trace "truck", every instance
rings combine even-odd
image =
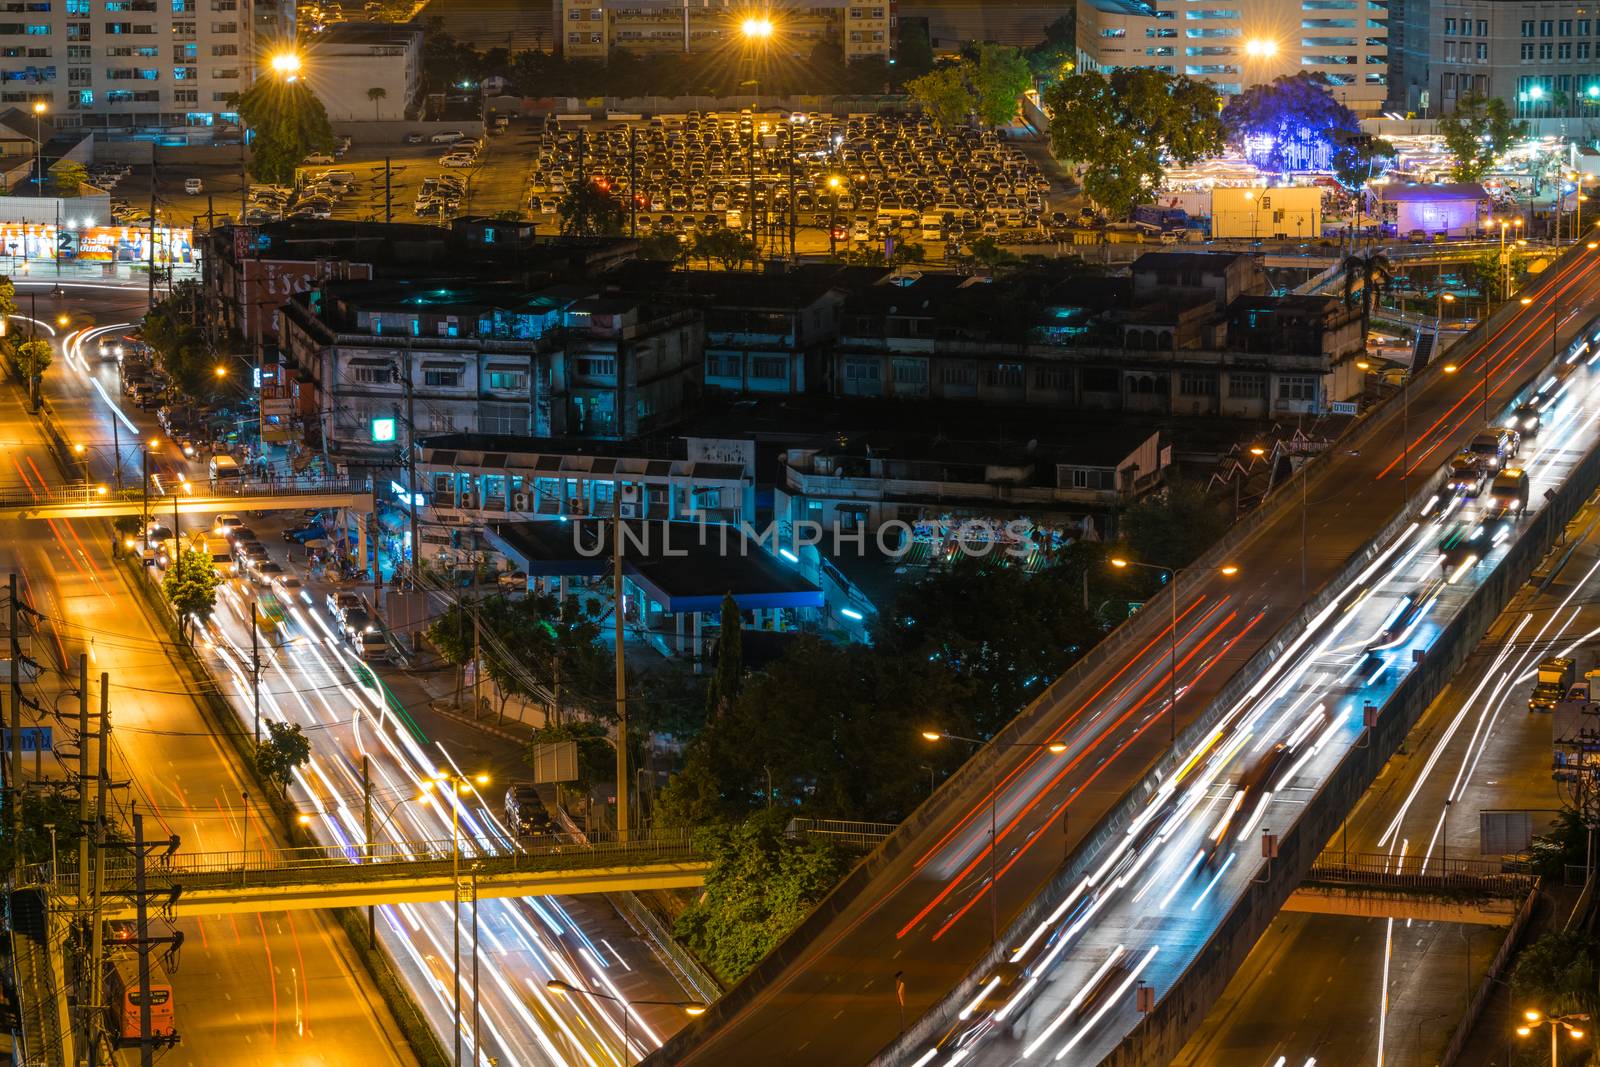
[[[1528,706],[1530,711],[1552,711],[1558,701],[1565,697],[1575,680],[1575,660],[1565,657],[1551,657],[1542,661],[1538,667],[1536,681],[1529,699]]]

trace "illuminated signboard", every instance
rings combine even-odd
[[[151,230],[125,226],[100,226],[83,229],[62,229],[58,235],[57,226],[16,223],[0,223],[0,255],[38,260],[53,260],[59,248],[61,259],[87,262],[128,263],[149,263]],[[155,262],[159,264],[189,264],[195,261],[192,230],[188,228],[172,229],[158,226],[155,231]]]

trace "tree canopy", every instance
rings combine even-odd
[[[217,587],[220,581],[210,555],[193,548],[182,548],[172,562],[162,580],[162,589],[179,616],[180,629],[190,625],[193,618],[207,618],[215,608]]]
[[[1134,559],[1156,565],[1175,568],[1186,566],[1219,539],[1228,526],[1228,520],[1217,504],[1208,497],[1200,486],[1190,482],[1176,482],[1168,485],[1162,492],[1145,497],[1128,508],[1121,518],[1121,533]]]
[[[284,723],[273,720],[264,720],[267,736],[257,743],[254,761],[258,772],[281,789],[286,789],[292,781],[294,770],[310,759],[310,740],[305,736],[299,723]]]
[[[147,312],[143,321],[142,336],[155,352],[165,372],[180,392],[195,401],[205,401],[217,394],[218,382],[213,370],[214,360],[203,331],[197,323],[196,307],[203,298],[198,281],[183,281],[177,286],[169,297]]]
[[[1028,58],[1016,48],[997,44],[983,44],[975,47],[970,55],[955,61],[948,61],[907,82],[905,88],[943,127],[952,128],[966,122],[969,115],[975,114],[981,123],[988,126],[1000,126],[1010,122],[1016,113],[1019,98],[1032,85],[1033,77]]]
[[[713,861],[701,896],[677,919],[676,932],[724,984],[733,985],[758,963],[829,891],[850,866],[850,860],[833,845],[785,839],[782,832],[787,817],[781,812],[760,813],[735,826],[703,831],[703,842]]]
[[[233,98],[234,107],[253,136],[249,173],[256,181],[280,184],[292,183],[295,169],[309,153],[331,151],[334,143],[333,133],[323,104],[304,80],[286,81],[271,76],[260,78],[248,89]]]
[[[1229,143],[1262,170],[1283,174],[1297,170],[1330,169],[1341,141],[1360,133],[1357,116],[1335,98],[1322,75],[1303,72],[1290,76],[1281,76],[1272,82],[1252,85],[1229,100],[1221,115]]]
[[[626,215],[621,204],[609,191],[593,181],[585,181],[575,185],[558,206],[561,235],[576,237],[615,236],[623,233]]]
[[[1498,97],[1467,95],[1458,100],[1453,111],[1439,119],[1438,128],[1453,159],[1452,176],[1456,181],[1476,181],[1482,178],[1518,137],[1526,136],[1527,123],[1513,120],[1504,100]]]
[[[1066,76],[1046,89],[1042,99],[1051,116],[1051,149],[1056,156],[1082,168],[1084,190],[1092,200],[1114,216],[1124,216],[1155,193],[1164,175],[1168,159],[1184,166],[1222,150],[1223,127],[1218,114],[1220,98],[1210,85],[1147,68],[1124,68],[1107,74],[1081,73]]]
[[[905,89],[942,127],[950,129],[964,124],[976,106],[976,98],[969,86],[960,67],[954,64],[946,64],[908,82]]]

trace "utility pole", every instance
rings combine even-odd
[[[86,1014],[89,1021],[88,1044],[88,1067],[98,1067],[99,1051],[99,1031],[103,1018],[103,974],[104,954],[102,908],[105,884],[106,798],[109,787],[108,757],[111,722],[109,710],[109,673],[101,672],[100,719],[98,733],[96,799],[94,825],[94,861],[95,869],[91,905],[91,913],[88,1010]]]
[[[139,1042],[141,1067],[153,1067],[152,1024],[150,1005],[149,921],[146,890],[146,855],[143,831],[143,814],[135,811],[133,815],[134,828],[136,933],[138,942]]]
[[[12,792],[11,815],[13,834],[21,834],[21,796],[23,777],[22,755],[23,703],[21,684],[22,661],[19,631],[19,596],[17,574],[13,572],[8,575],[8,611],[10,668],[10,688],[12,715],[10,742],[10,772]]]
[[[373,859],[374,853],[371,776],[370,771],[370,756],[363,754],[362,762],[364,856],[369,864]],[[369,948],[375,947],[375,906],[369,905],[367,909],[367,931]]]
[[[83,909],[88,898],[88,881],[90,856],[89,741],[89,700],[87,684],[87,656],[80,654],[78,665],[78,694],[79,698],[78,731],[79,742],[78,765],[79,801],[78,810],[79,824],[77,898],[79,908]]]
[[[474,720],[479,717],[481,705],[480,690],[480,679],[482,672],[481,631],[481,614],[475,607],[473,611],[474,631],[473,715]]]
[[[259,616],[257,602],[252,599],[251,608],[251,652],[253,715],[253,734],[255,743],[258,747],[261,742],[260,699],[260,667],[258,634],[259,630]]]
[[[615,705],[617,719],[616,766],[616,825],[619,841],[627,841],[629,830],[627,720],[624,648],[624,593],[623,589],[621,496],[623,483],[617,482],[617,497],[613,502],[613,579],[615,655],[614,659]]]
[[[156,205],[157,171],[156,155],[152,151],[149,232],[148,265],[148,291],[147,306],[152,309],[155,303],[156,223]]]
[[[629,154],[629,238],[637,238],[637,215],[638,199],[636,157],[636,127],[630,123],[628,132]]]
[[[408,333],[406,344],[406,362],[404,378],[404,388],[406,407],[406,463],[408,502],[407,512],[409,521],[410,545],[410,560],[407,566],[408,587],[414,590],[416,586],[414,574],[420,555],[418,516],[418,492],[416,480],[416,455],[414,433],[415,422],[413,370],[411,339]],[[411,637],[411,647],[415,650],[415,633]]]
[[[384,187],[385,209],[384,220],[386,224],[392,223],[392,173],[391,158],[386,156],[384,162]]]

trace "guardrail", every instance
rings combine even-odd
[[[242,888],[305,883],[323,880],[378,881],[394,878],[448,876],[458,866],[451,840],[374,843],[371,858],[363,856],[361,846],[315,846],[284,849],[217,852],[170,856],[147,868],[147,876],[160,883],[180,884],[189,889]],[[564,833],[522,848],[489,853],[462,839],[459,866],[462,871],[475,868],[479,876],[690,861],[705,858],[686,829],[630,832],[628,839],[581,842]],[[71,894],[77,887],[77,870],[74,858],[58,864],[53,874],[42,870],[39,880],[53,883],[56,892]],[[108,855],[106,873],[111,880],[133,879],[137,866],[129,856]]]
[[[805,838],[811,840],[826,841],[851,851],[868,852],[874,849],[895,830],[898,824],[847,820],[792,818],[785,827],[785,836],[791,839]]]

